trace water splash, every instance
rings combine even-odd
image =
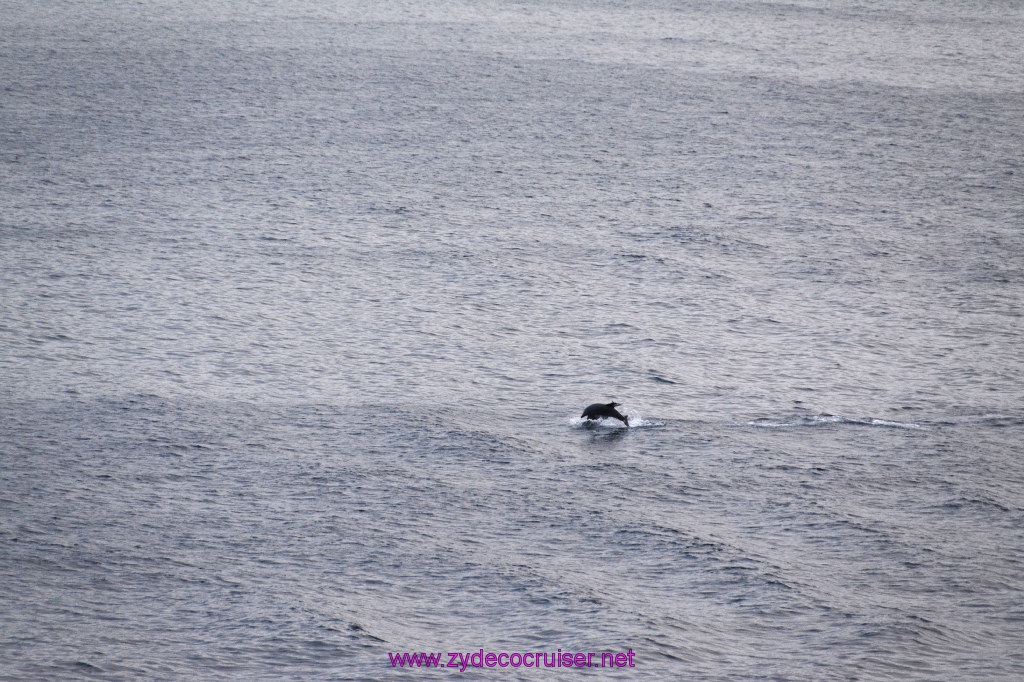
[[[568,420],[569,425],[575,429],[617,429],[651,427],[657,427],[664,426],[664,422],[645,420],[636,410],[622,409],[620,407],[620,412],[628,419],[628,427],[618,420],[613,418],[606,418],[598,420],[590,420],[580,417],[573,417]]]

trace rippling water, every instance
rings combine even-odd
[[[178,3],[7,2],[0,10],[0,572],[0,676],[7,678],[381,679],[395,675],[388,652],[635,651],[635,667],[599,673],[623,679],[1010,679],[1024,676],[1024,344],[1024,54],[1020,3],[887,2],[843,5],[821,2],[394,2]],[[583,405],[614,399],[624,404],[631,427],[580,422]],[[538,670],[475,668],[473,679],[539,678]]]

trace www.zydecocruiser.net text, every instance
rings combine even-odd
[[[456,668],[462,673],[469,667],[541,667],[548,668],[561,667],[565,668],[578,667],[582,668],[625,667],[635,667],[633,649],[628,649],[626,653],[564,652],[560,649],[555,652],[486,652],[482,649],[476,652],[414,653],[388,652],[392,667]]]

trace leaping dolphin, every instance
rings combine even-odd
[[[590,420],[595,420],[607,417],[617,419],[621,421],[628,427],[629,423],[627,418],[618,412],[615,408],[619,403],[613,402],[605,404],[598,403],[592,404],[585,408],[581,417]]]

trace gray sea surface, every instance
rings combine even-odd
[[[0,679],[376,679],[1024,680],[1024,5],[1018,1],[491,0],[126,2],[5,0],[0,18]],[[390,654],[476,652],[634,652],[633,668],[408,668]],[[618,400],[631,424],[583,422],[584,405]]]

